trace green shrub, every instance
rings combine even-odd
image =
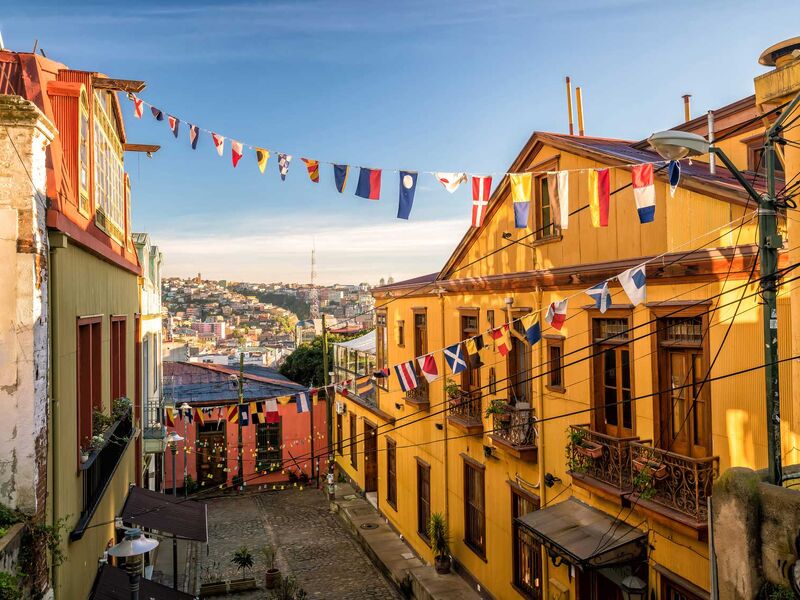
[[[22,592],[20,588],[20,583],[18,575],[5,572],[0,572],[0,600],[20,600],[22,597]]]
[[[0,503],[0,527],[7,528],[14,524],[21,522],[22,520],[21,516],[17,513],[8,507]]]

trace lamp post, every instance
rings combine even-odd
[[[622,580],[620,586],[624,600],[645,600],[647,593],[647,583],[634,575],[629,575]]]
[[[766,132],[764,147],[767,187],[766,193],[759,194],[721,149],[712,145],[703,136],[681,131],[666,131],[653,134],[647,141],[665,159],[672,160],[701,155],[708,153],[719,158],[758,206],[759,230],[760,277],[763,302],[762,309],[764,352],[766,419],[768,438],[768,461],[769,481],[776,485],[782,485],[783,479],[781,459],[780,412],[778,354],[777,306],[777,272],[778,252],[784,243],[777,231],[777,200],[775,190],[775,145],[779,143],[784,120],[800,102],[799,93]]]
[[[177,443],[185,439],[173,430],[165,438],[166,443],[170,447],[172,456],[172,493],[174,499],[176,496],[176,461]],[[173,589],[177,590],[178,581],[177,570],[177,539],[174,533],[172,537],[173,561]]]
[[[187,496],[187,487],[186,483],[188,471],[187,462],[187,458],[186,445],[185,441],[187,434],[187,419],[185,415],[191,413],[187,413],[187,411],[191,411],[191,406],[187,402],[183,402],[179,408],[183,412],[184,416],[183,420],[184,426],[184,446],[183,457],[184,455],[183,468],[183,484],[184,498],[188,497]]]
[[[128,528],[126,532],[124,539],[119,543],[107,550],[109,555],[121,558],[125,558],[125,569],[129,576],[130,588],[130,596],[131,600],[138,600],[142,565],[142,556],[156,548],[160,544],[157,540],[145,537],[140,529],[136,528]]]

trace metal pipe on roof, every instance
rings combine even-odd
[[[571,81],[569,76],[566,76],[566,82],[567,102],[568,114],[569,134],[572,135],[574,134],[573,116],[572,97]]]
[[[684,103],[684,114],[685,122],[690,122],[691,118],[690,102],[691,94],[685,94],[682,96]]]
[[[707,124],[708,134],[707,138],[711,148],[713,147],[714,137],[714,118],[713,111],[709,110],[708,113],[708,119]],[[709,155],[709,174],[714,175],[716,171],[716,156],[712,151]]]
[[[576,89],[576,98],[577,110],[578,126],[579,136],[584,136],[584,121],[583,117],[582,96],[582,92],[581,87],[577,86]]]

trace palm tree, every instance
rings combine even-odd
[[[233,563],[237,566],[237,570],[242,570],[242,579],[245,579],[245,570],[253,568],[254,560],[252,555],[246,546],[242,546],[235,552],[231,561]]]

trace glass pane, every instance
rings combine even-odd
[[[596,319],[597,334],[600,339],[608,339],[613,338],[616,340],[623,340],[628,339],[628,324],[627,319]]]
[[[622,378],[622,389],[631,390],[630,356],[630,352],[626,349],[621,349],[621,367],[620,367]]]
[[[617,393],[616,388],[605,387],[604,390],[605,416],[605,420],[607,424],[615,426],[618,425],[617,410]]]
[[[672,435],[674,439],[680,434],[686,412],[686,387],[682,387],[688,383],[686,368],[685,356],[681,353],[675,352],[669,354],[671,384],[672,390],[671,396],[672,410]]]
[[[617,384],[616,369],[616,353],[614,349],[607,349],[603,351],[604,369],[604,385],[615,388]]]
[[[703,389],[701,385],[704,377],[703,368],[702,355],[696,354],[692,356],[693,365],[692,369],[693,389],[693,407],[692,411],[693,427],[693,443],[697,445],[705,445],[706,441],[705,404],[703,396]]]
[[[698,316],[689,318],[669,318],[663,320],[664,338],[667,341],[681,343],[691,343],[693,344],[702,342],[702,318]]]
[[[623,427],[627,429],[632,429],[632,411],[631,394],[629,390],[622,389],[622,411]]]

